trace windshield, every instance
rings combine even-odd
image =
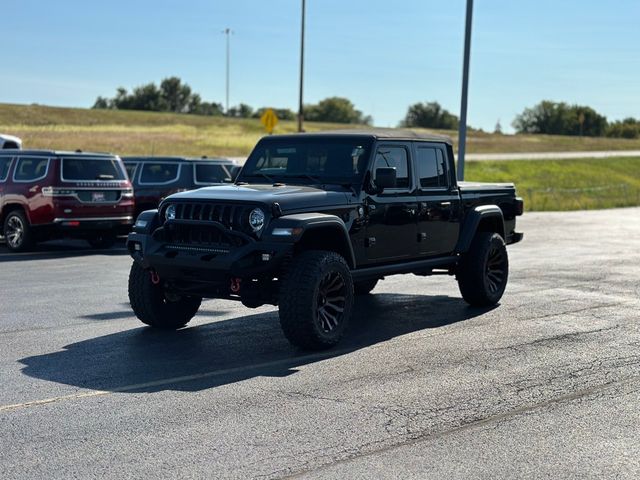
[[[369,160],[372,140],[367,138],[328,138],[289,139],[267,140],[258,144],[246,162],[238,181],[261,183],[281,182],[286,183],[334,183],[355,185],[360,184]]]
[[[120,167],[118,160],[114,159],[97,159],[75,158],[64,158],[62,161],[62,179],[74,181],[105,180],[126,180],[125,172]]]

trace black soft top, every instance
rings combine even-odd
[[[446,143],[452,146],[452,141],[449,137],[442,135],[424,133],[411,130],[397,129],[371,128],[373,129],[349,129],[304,133],[277,135],[272,135],[267,137],[263,137],[263,140],[276,140],[281,139],[292,140],[302,138],[325,138],[333,136],[338,137],[369,138],[367,139],[386,140],[419,141]]]

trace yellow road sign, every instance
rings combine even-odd
[[[273,131],[278,122],[278,118],[273,109],[269,108],[262,114],[260,121],[264,125],[266,130],[270,135]]]

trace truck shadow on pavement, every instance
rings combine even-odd
[[[37,244],[34,249],[23,253],[19,252],[15,253],[10,251],[3,243],[0,243],[0,262],[33,261],[38,260],[87,256],[92,255],[107,255],[111,256],[128,255],[124,242],[119,241],[112,247],[105,249],[95,249],[82,240],[56,240]]]
[[[172,332],[156,331],[146,327],[136,328],[67,345],[60,351],[21,359],[23,373],[34,378],[71,385],[87,389],[133,393],[169,390],[180,391],[199,391],[258,377],[283,377],[297,373],[296,368],[354,352],[409,333],[442,327],[482,315],[490,309],[469,308],[462,299],[443,296],[402,295],[381,293],[356,299],[353,321],[343,341],[336,349],[316,353],[302,352],[289,345],[281,332],[276,311],[216,321]],[[430,341],[425,338],[425,349]]]

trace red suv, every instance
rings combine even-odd
[[[26,150],[0,150],[0,221],[7,246],[11,251],[25,251],[37,242],[62,237],[82,238],[88,240],[91,245],[98,248],[106,248],[114,243],[117,235],[127,233],[132,226],[135,207],[132,188],[121,159],[114,155],[93,153]]]

